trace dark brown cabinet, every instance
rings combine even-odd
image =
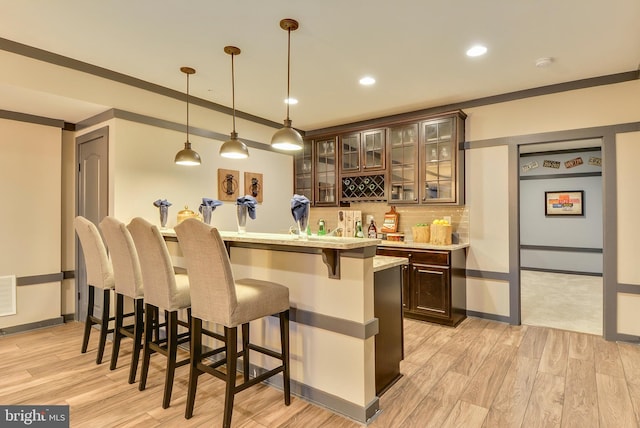
[[[420,157],[421,161],[420,170],[420,203],[464,204],[464,151],[459,147],[464,137],[464,120],[466,116],[461,111],[435,119],[420,122]]]
[[[336,141],[335,137],[331,137],[318,140],[314,140],[315,150],[315,159],[314,166],[316,187],[313,201],[315,206],[338,206],[338,195],[337,188],[338,178]]]
[[[340,147],[341,173],[360,173],[385,169],[386,141],[386,129],[371,130],[344,135],[340,137]]]
[[[327,137],[319,139],[304,141],[303,149],[294,155],[294,193],[306,196],[313,206],[338,206],[338,180],[337,157],[336,137]]]
[[[419,194],[418,189],[418,123],[413,123],[390,128],[389,133],[388,155],[389,163],[389,181],[390,193],[389,197],[392,203],[398,202],[417,203]]]
[[[313,201],[313,185],[314,181],[313,176],[313,158],[312,141],[303,141],[303,149],[294,155],[294,193],[300,195],[306,196],[311,201]]]
[[[464,205],[464,152],[463,148],[465,113],[458,110],[437,115],[408,117],[401,120],[378,121],[376,128],[366,129],[345,127],[331,135],[318,134],[308,141],[313,154],[309,155],[305,146],[305,153],[295,156],[296,193],[303,194],[311,193],[313,206],[337,206],[341,203],[360,202],[387,202],[395,204],[433,204]],[[311,165],[312,174],[306,174],[306,165]],[[313,190],[309,191],[309,176]]]
[[[446,250],[431,250],[412,248],[402,248],[379,246],[377,250],[378,255],[396,256],[408,258],[409,264],[404,267],[403,274],[403,305],[405,317],[428,321],[451,326],[455,326],[466,317],[466,280],[465,276],[466,254],[466,249]]]

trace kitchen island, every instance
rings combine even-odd
[[[376,250],[379,240],[363,238],[313,237],[301,239],[294,235],[262,233],[243,233],[220,231],[229,252],[235,278],[250,277],[272,281],[285,285],[290,289],[291,314],[290,339],[291,389],[294,394],[361,422],[367,422],[380,408],[376,385],[376,336],[382,330],[381,325],[390,322],[397,330],[391,343],[402,348],[401,285],[400,266],[407,261],[401,258],[376,258]],[[390,274],[397,283],[386,286],[398,292],[379,296],[394,295],[396,310],[382,312],[392,314],[392,322],[375,315],[374,272],[397,269],[397,275]],[[278,318],[272,317],[251,323],[252,342],[274,349],[279,348]],[[271,369],[274,363],[267,358],[252,354],[251,374]],[[169,246],[177,266],[184,265],[178,243]],[[173,230],[164,230],[166,241],[176,241]],[[392,366],[399,366],[399,360],[388,362]],[[402,349],[396,349],[395,355],[402,356]],[[277,377],[270,382],[276,384],[282,380]],[[384,380],[386,386],[396,379]]]

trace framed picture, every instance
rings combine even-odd
[[[545,216],[584,216],[584,191],[580,190],[581,191],[545,191]]]

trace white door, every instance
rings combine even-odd
[[[83,216],[97,225],[108,213],[108,126],[76,138],[77,154],[77,215]],[[86,270],[83,256],[80,250],[80,246],[76,235],[76,289],[78,301],[76,307],[76,320],[83,320],[87,317],[88,288],[86,282]],[[96,306],[96,313],[100,313],[102,302],[102,293],[96,292],[95,300]]]

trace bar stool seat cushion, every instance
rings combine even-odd
[[[256,279],[244,278],[235,281],[236,289],[236,293],[238,304],[233,313],[229,314],[229,323],[224,325],[231,327],[243,324],[249,320],[253,320],[282,312],[289,309],[289,289],[283,285],[271,282]]]
[[[235,327],[266,316],[279,313],[289,309],[289,289],[283,285],[267,281],[254,279],[241,279],[235,280],[225,245],[219,234],[218,230],[198,221],[181,223],[176,229],[180,239],[180,235],[188,237],[188,241],[180,243],[184,253],[189,255],[187,259],[187,268],[191,286],[191,304],[192,316],[229,327]]]

